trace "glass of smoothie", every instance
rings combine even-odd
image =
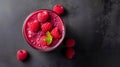
[[[38,10],[34,12],[33,12],[29,15],[28,16],[25,20],[23,26],[23,30],[22,28],[23,35],[28,44],[32,47],[38,50],[45,52],[51,51],[57,48],[62,42],[65,36],[65,27],[63,22],[59,15],[54,12],[54,11],[46,9],[41,9],[39,10]]]

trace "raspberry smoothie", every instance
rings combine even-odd
[[[43,10],[39,10],[32,13],[28,16],[24,22],[23,27],[23,34],[25,38],[29,45],[36,49],[43,51],[50,51],[54,49],[60,45],[60,44],[63,40],[65,36],[65,28],[62,20],[61,19],[54,11],[50,10],[42,9]]]

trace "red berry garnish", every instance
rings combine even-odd
[[[73,58],[75,54],[75,50],[72,48],[68,48],[66,52],[66,56],[68,59],[72,59]]]
[[[34,32],[37,32],[38,31],[40,27],[40,23],[36,20],[35,21],[30,23],[29,25],[29,29]]]
[[[75,40],[71,38],[69,39],[67,39],[66,42],[66,46],[69,47],[74,47],[75,43]]]
[[[52,26],[53,25],[49,22],[45,22],[47,23],[42,24],[41,28],[43,32],[46,32],[51,30]]]
[[[60,38],[61,38],[61,34],[59,32],[58,28],[56,27],[51,31],[51,36],[52,34],[53,38],[57,38],[55,39]]]
[[[28,54],[26,50],[18,50],[17,53],[17,59],[21,61],[23,61],[27,58]]]
[[[43,12],[38,13],[37,17],[39,22],[43,22],[47,21],[47,20],[49,17],[49,13],[47,11],[43,11]]]
[[[40,44],[43,45],[48,45],[47,41],[44,40],[48,37],[46,36],[42,36],[39,41]]]
[[[53,12],[54,11],[59,15],[63,13],[64,11],[63,5],[62,7],[60,4],[56,4],[53,8]]]

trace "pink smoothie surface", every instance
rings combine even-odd
[[[44,51],[50,51],[54,49],[60,45],[60,44],[63,40],[65,36],[65,28],[63,22],[59,16],[54,12],[51,10],[41,9],[43,10],[39,10],[32,13],[25,19],[23,26],[23,34],[25,38],[25,39],[28,43],[29,45],[36,49]],[[37,18],[37,14],[41,12],[44,12],[42,11],[47,11],[49,14],[49,19],[47,21],[51,22],[51,23],[53,27],[57,27],[58,28],[60,33],[62,36],[60,39],[55,39],[53,38],[52,42],[49,46],[47,45],[43,45],[38,43],[38,42],[41,37],[42,36],[46,34],[47,33],[44,33],[41,29],[37,32],[33,32],[30,30],[28,25],[36,20],[39,20]],[[39,23],[42,24],[44,23]]]

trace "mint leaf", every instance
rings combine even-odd
[[[45,38],[45,40],[48,44],[49,46],[52,42],[53,37],[51,35],[49,31],[46,32],[47,38]]]

